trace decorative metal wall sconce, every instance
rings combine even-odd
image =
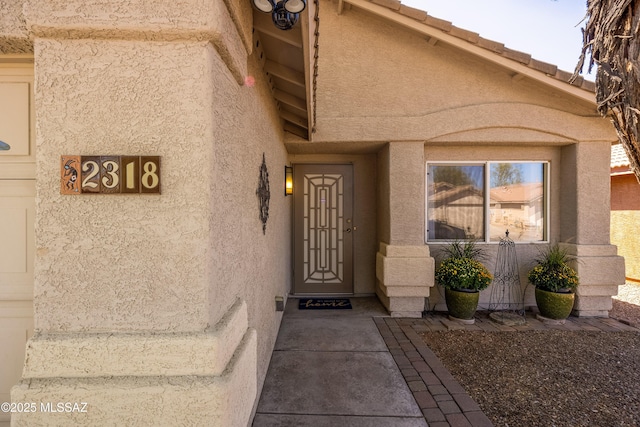
[[[274,0],[251,0],[255,8],[264,13],[271,13],[273,22],[276,27],[282,30],[289,30],[298,22],[299,14],[306,8],[306,0],[282,0],[278,1]]]
[[[285,166],[285,196],[292,195],[293,193],[293,168],[289,166]]]
[[[263,225],[263,234],[266,234],[266,224],[268,219],[269,213],[270,190],[269,185],[269,179],[267,167],[265,157],[265,153],[263,153],[263,159],[260,168],[259,182],[258,187],[256,191],[259,201],[259,207],[260,211],[259,216],[261,221]]]

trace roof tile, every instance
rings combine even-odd
[[[530,63],[531,61],[531,55],[526,53],[508,48],[505,47],[505,48],[502,54],[505,57],[519,62],[526,65]]]
[[[397,11],[401,8],[401,4],[399,0],[371,0],[372,2],[373,3],[386,7],[393,10]]]
[[[549,63],[537,60],[532,58],[529,64],[529,66],[548,75],[555,76],[558,68],[557,66]]]
[[[629,160],[622,144],[616,144],[611,146],[611,168],[618,167],[627,166],[631,165],[630,164]]]
[[[446,32],[450,32],[453,27],[452,23],[449,21],[444,20],[428,15],[424,21],[427,25],[434,27]]]
[[[564,82],[569,82],[569,81],[572,77],[572,73],[570,73],[566,71],[558,69],[555,77],[559,80],[563,81]]]
[[[578,76],[571,84],[575,86],[582,87],[584,81],[584,77],[580,76]]]
[[[589,91],[594,92],[596,91],[596,83],[592,81],[586,80],[584,80],[581,86],[581,88],[582,88]]]
[[[421,10],[404,5],[401,4],[399,11],[402,14],[406,16],[421,22],[425,20],[427,18],[428,14],[425,12]]]
[[[477,43],[478,46],[483,48],[494,52],[500,54],[504,51],[505,47],[503,43],[496,42],[491,40],[480,37]]]
[[[473,32],[466,30],[453,26],[450,32],[450,34],[458,38],[468,41],[472,43],[477,44],[480,38],[478,33]]]

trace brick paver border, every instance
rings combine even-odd
[[[399,368],[426,420],[430,427],[478,427],[493,426],[492,422],[486,416],[475,402],[449,372],[434,353],[427,346],[419,335],[405,319],[375,317],[374,320],[391,354]]]

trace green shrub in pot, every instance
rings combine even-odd
[[[493,278],[491,274],[479,259],[482,259],[482,250],[477,245],[475,241],[466,242],[454,241],[444,248],[445,258],[436,269],[435,276],[436,281],[445,289],[445,299],[450,316],[457,319],[472,320],[477,308],[479,297],[479,291],[486,289],[490,284]]]
[[[528,279],[536,288],[535,292],[536,302],[541,315],[545,318],[556,320],[566,319],[570,314],[573,307],[575,297],[574,293],[579,284],[579,279],[576,271],[568,265],[570,258],[566,250],[561,248],[557,244],[544,249],[535,260],[537,264],[528,272]]]

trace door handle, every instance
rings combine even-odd
[[[351,233],[352,229],[350,228],[348,228],[344,231],[347,233]]]

